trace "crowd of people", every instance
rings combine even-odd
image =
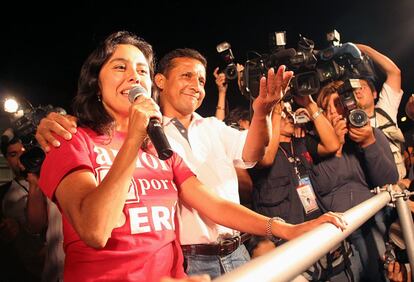
[[[353,91],[358,105],[369,116],[369,122],[361,127],[350,126],[339,100],[339,90],[345,81],[332,81],[322,87],[316,96],[294,96],[291,100],[283,99],[294,73],[283,66],[272,68],[260,80],[259,95],[251,101],[251,109],[235,108],[230,110],[227,101],[228,80],[217,68],[213,72],[218,92],[218,100],[214,117],[203,117],[196,113],[206,95],[207,61],[200,52],[188,48],[174,49],[155,62],[152,45],[129,31],[120,31],[109,35],[89,56],[82,66],[71,116],[51,113],[38,124],[36,139],[47,154],[39,174],[28,172],[18,159],[25,149],[18,136],[3,134],[1,149],[15,175],[14,180],[0,188],[0,225],[1,267],[6,281],[208,281],[233,270],[260,255],[324,223],[330,223],[342,230],[347,228],[342,213],[375,195],[370,191],[375,187],[400,183],[408,188],[414,175],[411,164],[412,146],[407,148],[404,136],[398,126],[397,113],[403,95],[400,70],[389,58],[369,46],[356,44],[359,50],[370,58],[384,73],[386,78],[378,95],[373,81],[366,77],[358,77],[361,86]],[[383,257],[390,239],[389,230],[396,217],[394,210],[387,206],[355,231],[345,240],[298,277],[298,281],[404,281],[410,275],[402,262],[391,262],[385,270]],[[158,157],[154,142],[148,136],[148,123],[154,119],[159,121],[174,153],[166,160]],[[406,107],[407,115],[414,118],[414,99],[410,99]],[[144,90],[132,101],[128,94],[138,85]],[[244,68],[238,64],[239,79]]]

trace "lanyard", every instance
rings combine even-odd
[[[290,144],[291,150],[291,155],[293,156],[288,156],[287,152],[286,151],[282,146],[283,145],[279,145],[279,147],[287,159],[294,167],[294,171],[300,181],[301,178],[300,173],[298,167],[299,164],[301,164],[301,162],[299,158],[295,156],[294,150],[293,148],[293,144],[291,140]]]

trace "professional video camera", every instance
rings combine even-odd
[[[39,174],[42,163],[45,157],[45,154],[38,144],[35,138],[36,129],[41,119],[51,112],[57,112],[62,114],[66,114],[65,110],[59,107],[54,107],[50,105],[34,107],[31,104],[30,107],[19,111],[13,114],[10,118],[13,134],[21,140],[23,145],[26,150],[20,157],[20,161],[25,168],[25,172]],[[3,134],[2,138],[8,138],[9,140],[13,138],[13,136]]]
[[[236,79],[238,75],[237,71],[237,67],[235,63],[233,54],[231,49],[231,45],[227,42],[222,42],[216,46],[217,51],[221,56],[226,64],[226,66],[224,70],[225,75],[228,80],[232,80]]]
[[[365,126],[368,122],[369,118],[365,111],[359,108],[358,109],[357,101],[354,94],[354,90],[361,88],[360,84],[359,79],[348,79],[338,88],[337,93],[338,91],[341,107],[343,108],[344,116],[351,125],[355,127],[361,127]]]
[[[369,57],[362,55],[360,50],[356,46],[355,44],[349,42],[341,44],[337,38],[331,39],[328,32],[328,41],[332,45],[324,49],[315,52],[319,61],[316,68],[320,82],[323,83],[338,79],[357,78],[362,77],[374,79],[374,73],[372,65],[372,62]]]
[[[266,75],[269,68],[273,66],[276,70],[280,65],[286,65],[287,69],[294,71],[295,74],[291,81],[290,87],[288,92],[284,99],[289,100],[295,95],[300,96],[313,95],[318,93],[322,85],[334,80],[362,77],[374,77],[373,73],[372,63],[368,57],[362,56],[360,50],[352,43],[347,43],[341,44],[339,41],[339,35],[335,30],[335,33],[328,33],[328,42],[330,42],[330,46],[322,50],[315,50],[313,41],[300,35],[297,47],[297,49],[291,48],[286,49],[285,32],[277,32],[270,35],[270,54],[262,54],[257,57],[246,61],[244,73],[241,83],[241,90],[243,95],[249,99],[255,99],[258,95],[260,78]]]
[[[287,69],[295,71],[295,77],[291,80],[290,91],[292,95],[301,95],[299,96],[312,95],[318,93],[320,86],[314,70],[317,60],[313,52],[314,42],[311,40],[300,35],[297,50],[292,48],[286,49],[285,47],[286,41],[285,32],[277,32],[270,35],[270,47],[271,53],[259,55],[257,58],[246,60],[244,72],[241,82],[241,88],[242,94],[248,98],[257,98],[259,90],[259,82],[261,77],[266,75],[269,68],[273,67],[276,69],[282,64],[287,66]]]

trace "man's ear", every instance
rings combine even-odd
[[[165,89],[164,88],[166,78],[165,77],[163,74],[157,73],[154,78],[154,82],[157,87],[161,90]]]
[[[377,98],[378,94],[377,96],[377,91],[373,91],[373,95],[374,99],[378,99]]]

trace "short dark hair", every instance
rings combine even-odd
[[[79,125],[89,127],[100,134],[109,134],[112,130],[114,126],[114,119],[108,114],[103,105],[98,99],[101,94],[99,83],[99,74],[102,67],[113,54],[118,45],[127,44],[136,46],[144,55],[149,65],[151,79],[153,78],[154,72],[154,55],[152,46],[143,39],[132,33],[127,31],[119,31],[109,35],[88,57],[82,66],[78,82],[78,89],[72,105],[74,114],[78,119]]]
[[[207,68],[207,61],[206,59],[201,53],[194,49],[186,48],[179,48],[169,52],[161,58],[158,64],[157,69],[157,73],[160,73],[166,76],[167,76],[169,71],[175,66],[173,60],[177,58],[191,58],[200,61],[203,65],[206,70]]]
[[[374,91],[375,93],[376,89],[374,82],[371,78],[365,77],[361,77],[358,79],[364,80],[368,85],[368,86],[373,93]]]
[[[230,125],[236,123],[238,124],[240,120],[243,120],[250,121],[250,111],[247,109],[243,108],[239,106],[231,110],[227,116],[225,117],[224,122],[228,125]]]
[[[1,135],[1,141],[0,148],[1,152],[5,158],[6,156],[7,158],[7,151],[9,146],[20,142],[21,144],[21,140],[16,136],[13,136],[10,140],[7,136],[3,135],[2,137]]]

